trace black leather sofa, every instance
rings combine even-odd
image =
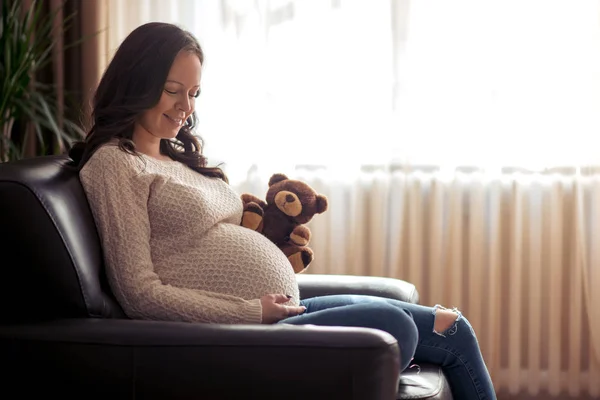
[[[219,325],[129,320],[123,313],[111,294],[104,277],[102,255],[96,230],[85,196],[76,174],[64,166],[68,160],[65,156],[47,156],[0,164],[0,267],[2,282],[0,293],[0,396],[7,399],[54,396],[83,399],[343,399],[452,399],[446,379],[438,367],[422,365],[398,376],[398,345],[392,336],[379,330],[361,328],[269,325]],[[305,274],[298,276],[302,298],[335,293],[373,294],[413,302],[418,302],[418,291],[409,283],[388,278]]]

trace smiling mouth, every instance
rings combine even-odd
[[[169,121],[178,126],[181,126],[183,122],[183,119],[181,118],[173,118],[166,114],[163,114]]]

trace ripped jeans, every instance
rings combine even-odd
[[[411,362],[417,363],[428,363],[441,366],[449,382],[454,398],[465,400],[478,399],[495,400],[496,396],[491,379],[481,353],[474,331],[466,318],[458,310],[451,310],[457,313],[458,317],[448,328],[438,333],[434,328],[437,309],[445,309],[440,306],[430,307],[379,297],[359,295],[330,295],[302,300],[300,304],[306,307],[306,311],[301,315],[287,318],[279,322],[298,325],[308,324],[330,326],[348,326],[374,328],[388,332],[397,339],[401,354],[400,367],[402,371],[410,366]]]

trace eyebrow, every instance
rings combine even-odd
[[[166,82],[169,82],[176,83],[182,86],[186,86],[184,84],[180,82],[175,80],[167,79]],[[199,87],[200,85],[198,84],[194,86],[192,87]]]

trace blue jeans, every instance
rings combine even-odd
[[[429,307],[380,297],[359,295],[331,295],[302,300],[300,304],[305,306],[306,310],[303,314],[282,320],[278,323],[301,325],[305,324],[375,328],[388,332],[397,339],[401,353],[400,367],[402,371],[409,366],[414,356],[414,363],[429,363],[441,366],[449,382],[454,398],[465,400],[475,399],[488,400],[496,399],[494,388],[482,355],[474,332],[469,322],[458,312],[458,319],[445,331],[440,333],[434,332],[435,314],[438,307]]]

